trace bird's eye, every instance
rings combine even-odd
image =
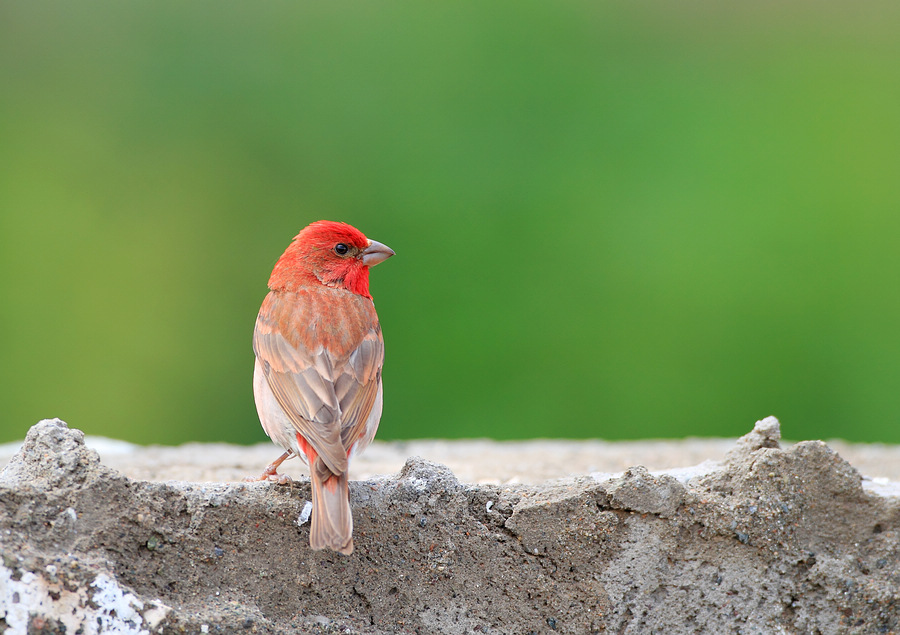
[[[334,248],[334,252],[338,255],[342,256],[348,254],[349,248],[346,244],[342,243],[338,243]]]

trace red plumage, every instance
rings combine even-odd
[[[264,300],[254,329],[253,348],[255,353],[254,394],[261,424],[270,438],[288,452],[268,469],[264,476],[274,475],[278,464],[292,453],[302,457],[310,466],[313,506],[310,540],[312,549],[330,548],[349,555],[353,549],[347,473],[349,456],[364,449],[373,439],[381,416],[384,343],[368,284],[369,268],[395,254],[389,247],[367,239],[363,233],[348,224],[319,220],[300,232],[275,265],[269,281],[270,292]]]

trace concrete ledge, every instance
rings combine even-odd
[[[900,487],[884,477],[867,480],[827,444],[815,440],[780,448],[778,421],[768,418],[714,461],[693,468],[651,472],[640,466],[612,475],[599,463],[591,474],[527,484],[521,476],[477,484],[461,483],[446,466],[411,457],[396,476],[370,476],[351,484],[356,550],[351,557],[308,550],[308,523],[298,523],[309,495],[308,481],[298,476],[292,489],[271,484],[134,480],[105,464],[80,433],[57,419],[39,422],[0,475],[0,621],[14,633],[113,633],[251,632],[266,633],[559,633],[897,632],[900,622]],[[206,453],[223,458],[225,451],[196,444],[182,451],[182,465],[203,464]],[[166,450],[121,448],[100,450],[139,466],[138,455]],[[230,468],[243,473],[258,472],[271,457]],[[476,450],[491,457],[489,442]]]

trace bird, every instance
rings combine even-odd
[[[312,497],[310,546],[313,550],[330,549],[349,556],[353,550],[353,519],[349,501],[348,468],[350,459],[370,445],[379,425],[383,403],[382,370],[384,359],[384,338],[369,289],[369,269],[396,254],[390,247],[366,237],[361,231],[346,223],[322,220],[302,228],[276,263],[268,282],[269,291],[261,305],[253,333],[254,368],[253,391],[259,420],[267,436],[286,451],[255,480],[278,480],[277,469],[283,461],[298,455],[309,465]]]

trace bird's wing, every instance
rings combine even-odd
[[[343,431],[364,425],[377,391],[383,354],[383,343],[371,300],[336,290],[324,288],[269,294],[263,304],[254,330],[253,349],[261,363],[266,380],[279,405],[294,427],[310,444],[333,473],[341,474],[347,471],[347,445],[343,440],[353,438]]]
[[[384,343],[380,327],[376,321],[373,328],[369,329],[359,346],[353,351],[336,383],[336,389],[342,412],[342,423],[341,438],[343,447],[349,451],[352,446],[366,434],[366,426],[381,384],[381,371],[384,359]]]

